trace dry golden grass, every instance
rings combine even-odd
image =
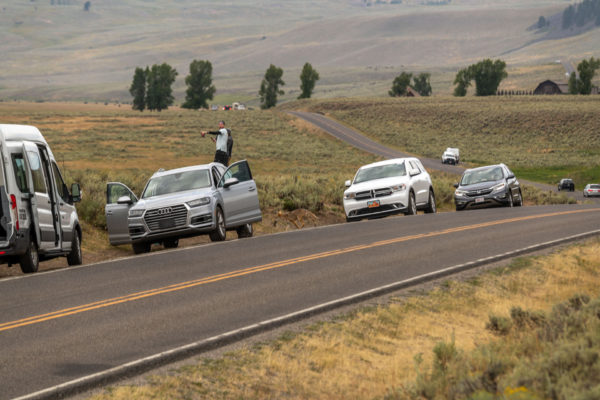
[[[583,245],[574,245],[549,255],[517,259],[511,264],[463,281],[447,281],[426,294],[398,298],[387,305],[362,310],[338,320],[309,326],[300,334],[287,334],[274,341],[234,351],[218,359],[206,359],[160,376],[152,376],[145,385],[112,387],[92,399],[138,399],[147,398],[170,399],[177,398],[196,399],[205,398],[240,399],[364,399],[381,398],[391,391],[410,387],[415,378],[415,356],[421,357],[425,363],[431,363],[433,346],[440,341],[449,341],[454,337],[457,348],[467,350],[494,339],[485,326],[489,315],[508,315],[513,306],[536,310],[545,310],[577,293],[597,297],[600,284],[600,239],[594,239]]]

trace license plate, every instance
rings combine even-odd
[[[475,199],[475,203],[479,203],[484,202],[484,198],[483,197],[479,197]]]
[[[374,201],[369,201],[367,204],[368,208],[375,208],[380,207],[380,201],[378,200],[372,200]]]
[[[166,219],[164,220],[160,220],[159,223],[159,228],[162,229],[166,229],[170,228],[175,227],[175,221],[171,219]]]

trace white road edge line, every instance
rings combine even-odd
[[[234,342],[237,337],[245,338],[257,333],[312,315],[342,306],[386,294],[392,291],[407,287],[416,283],[442,277],[468,268],[511,257],[536,250],[551,247],[559,244],[597,235],[600,235],[600,229],[525,247],[520,249],[460,264],[375,288],[355,294],[267,320],[169,350],[123,364],[119,366],[73,380],[29,394],[12,399],[15,400],[23,400],[42,399],[54,397],[67,393],[79,393],[93,387],[94,383],[113,382],[124,376],[133,375],[136,369],[148,369],[152,366],[158,366],[161,360],[172,361],[189,357],[199,354],[206,350],[219,347],[219,343],[228,339],[227,344]]]

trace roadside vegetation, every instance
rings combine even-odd
[[[428,290],[404,292],[383,305],[372,305],[334,319],[309,324],[300,331],[288,331],[273,340],[243,347],[213,358],[199,358],[160,375],[152,375],[136,384],[109,387],[92,399],[200,398],[231,399],[445,399],[591,399],[599,396],[600,350],[600,299],[597,288],[600,284],[600,239],[592,239],[586,243],[571,246],[547,255],[518,258],[511,263],[474,276],[444,280]]]

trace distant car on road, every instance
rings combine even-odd
[[[375,218],[400,213],[408,215],[414,215],[421,209],[428,213],[436,213],[435,197],[430,176],[421,163],[417,158],[399,158],[373,163],[360,167],[352,181],[348,180],[344,183],[347,188],[344,193],[343,202],[347,221],[355,221],[364,218]]]
[[[558,184],[558,191],[564,190],[573,191],[575,190],[575,185],[572,179],[566,178],[563,179],[562,178]]]
[[[584,198],[585,197],[600,196],[600,184],[587,184],[583,191]]]
[[[131,243],[135,254],[149,252],[153,243],[161,243],[167,248],[176,248],[180,238],[208,233],[212,242],[225,240],[227,230],[236,230],[239,238],[253,236],[252,224],[262,220],[256,185],[247,162],[243,160],[233,164],[228,168],[219,163],[213,163],[157,172],[148,181],[139,200],[127,186],[118,182],[107,183],[107,202],[105,210],[110,243],[114,245]]]
[[[505,164],[498,164],[465,170],[459,183],[454,185],[456,189],[454,196],[455,206],[457,211],[463,210],[469,208],[477,208],[497,205],[510,206],[522,206],[523,200],[520,184],[514,175]]]
[[[442,163],[447,164],[451,164],[455,165],[459,163],[459,149],[457,148],[452,148],[448,147],[444,152],[442,156]]]

